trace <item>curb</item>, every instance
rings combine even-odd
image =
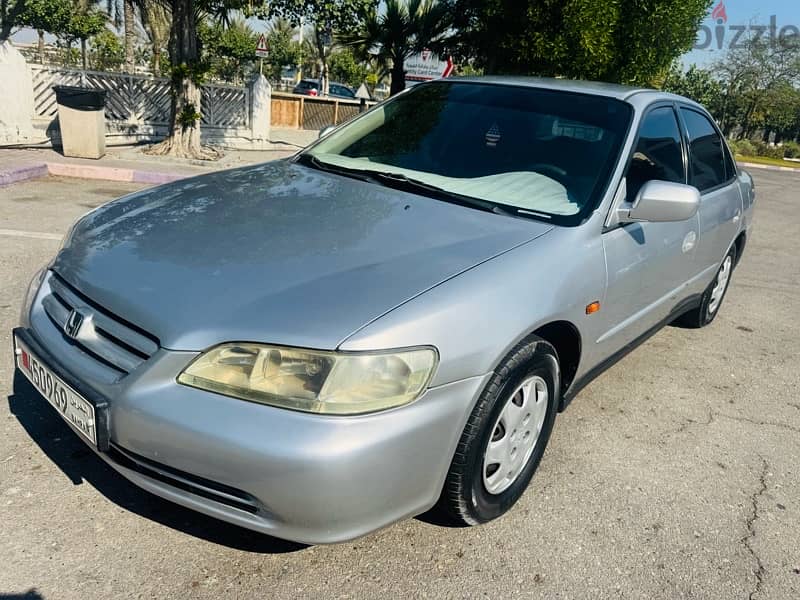
[[[6,186],[15,183],[45,176],[48,174],[48,168],[45,163],[27,165],[8,170],[0,170],[0,187]]]
[[[100,166],[49,162],[26,165],[6,170],[0,170],[0,187],[49,175],[55,176],[112,181],[157,184],[163,184],[193,176],[194,175],[150,171]]]
[[[744,167],[751,168],[767,170],[785,172],[791,172],[795,173],[800,174],[800,167],[796,168],[773,165],[767,165],[758,163],[740,162],[737,161],[739,165]]]
[[[158,184],[167,183],[188,177],[190,175],[147,171],[112,167],[48,162],[46,166],[49,174],[54,176],[71,177],[86,179],[97,179],[110,181],[147,183]]]

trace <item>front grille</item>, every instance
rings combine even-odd
[[[143,331],[108,312],[69,284],[54,272],[49,272],[47,282],[49,289],[42,298],[42,305],[45,312],[64,335],[96,359],[117,372],[120,377],[130,373],[156,352],[159,346],[157,339]],[[79,323],[77,327],[70,328],[70,317],[77,312],[81,317],[71,324]]]
[[[112,443],[107,455],[115,462],[124,467],[161,482],[196,495],[254,514],[260,509],[257,500],[251,495],[238,489],[178,470],[141,456]]]

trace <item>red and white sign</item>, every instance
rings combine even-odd
[[[255,51],[255,55],[258,57],[264,58],[269,55],[269,47],[264,33],[262,33],[258,39]]]
[[[450,76],[453,72],[454,68],[454,64],[451,57],[448,57],[444,60],[426,48],[420,53],[409,57],[405,63],[406,75],[407,84],[412,85],[416,83]]]

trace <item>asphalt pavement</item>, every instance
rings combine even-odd
[[[189,511],[141,491],[104,465],[22,379],[14,382],[10,336],[29,277],[55,252],[67,227],[88,208],[140,187],[134,184],[58,179],[33,181],[0,189],[0,349],[0,383],[3,400],[0,404],[0,598],[92,599],[101,598],[745,598],[782,600],[800,597],[800,317],[800,180],[796,174],[753,170],[758,191],[756,226],[716,322],[702,330],[666,328],[587,387],[559,417],[539,471],[519,504],[501,520],[476,528],[449,528],[427,518],[407,520],[354,542],[331,546],[305,547],[255,534]]]

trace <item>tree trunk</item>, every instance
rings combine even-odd
[[[320,73],[319,77],[320,83],[320,88],[319,92],[320,96],[327,96],[329,92],[329,80],[328,63],[323,38],[324,32],[317,26],[315,29],[315,37],[320,63]]]
[[[37,49],[38,59],[40,64],[44,64],[44,52],[45,48],[44,35],[44,31],[40,29],[37,30],[38,38],[38,42]]]
[[[135,10],[133,0],[123,0],[124,16],[123,14],[124,24],[124,39],[125,61],[125,68],[126,72],[133,73],[135,70],[135,44],[136,40],[135,19]]]
[[[406,86],[405,78],[404,61],[400,59],[394,61],[391,73],[391,78],[390,95],[394,95],[404,90]]]
[[[152,68],[154,75],[158,76],[162,73],[160,72],[161,54],[161,49],[158,43],[153,43],[153,54],[152,58],[153,64]]]
[[[214,160],[221,155],[213,149],[200,147],[200,129],[201,89],[193,79],[199,62],[195,14],[194,0],[172,0],[172,21],[170,33],[170,59],[172,71],[172,92],[170,127],[169,133],[166,139],[149,150],[150,154]]]
[[[81,51],[82,67],[85,72],[88,69],[87,64],[87,60],[86,39],[82,37],[81,42]]]
[[[747,139],[751,139],[752,132],[751,129],[751,121],[759,102],[759,98],[757,95],[750,103],[746,111],[741,124],[747,138]]]

